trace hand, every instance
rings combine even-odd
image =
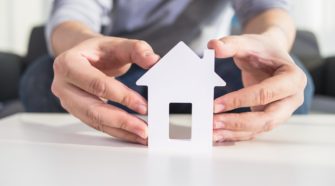
[[[137,93],[114,78],[121,75],[129,69],[132,63],[135,63],[143,68],[150,68],[160,57],[154,53],[152,49],[146,42],[119,38],[107,37],[97,37],[85,41],[58,56],[55,60],[54,65],[54,79],[52,85],[52,91],[60,100],[62,106],[70,113],[88,125],[98,130],[123,140],[145,144],[147,143],[147,126],[144,121],[120,109],[106,103],[106,100],[111,100],[119,103],[141,114],[147,114],[147,104],[145,99]]]
[[[227,94],[216,99],[214,105],[214,128],[213,139],[215,142],[249,140],[253,139],[256,135],[272,129],[279,124],[287,120],[292,114],[304,101],[304,89],[307,83],[307,79],[304,73],[294,62],[286,50],[280,47],[265,35],[243,35],[239,36],[230,36],[217,40],[209,41],[208,48],[215,49],[217,58],[226,58],[233,57],[235,63],[241,71],[244,88]],[[240,113],[224,113],[242,107],[250,107],[252,112]]]

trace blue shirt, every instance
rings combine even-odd
[[[200,52],[206,45],[208,40],[214,38],[221,37],[227,34],[227,28],[223,28],[230,24],[230,19],[223,19],[232,15],[233,9],[242,24],[246,23],[249,19],[263,11],[272,8],[280,8],[288,10],[288,0],[188,0],[91,0],[54,0],[53,7],[46,29],[46,38],[51,55],[50,44],[50,37],[53,30],[56,26],[66,21],[74,20],[79,21],[85,24],[94,31],[109,35],[140,39],[146,40],[154,49],[158,54],[163,54],[176,43],[183,40],[195,50]],[[234,7],[230,12],[229,7]]]

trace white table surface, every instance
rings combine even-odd
[[[236,185],[297,186],[335,186],[335,115],[321,115],[295,116],[287,122],[274,130],[248,142],[228,143],[213,147],[212,156],[196,156],[171,152],[167,154],[153,154],[144,146],[122,142],[100,133],[96,132],[69,115],[63,114],[19,114],[0,120],[0,186],[25,185],[44,186],[53,185],[58,186],[62,185],[77,186],[90,185],[94,186],[111,185],[123,186],[152,185],[156,186],[173,185],[185,186],[190,185],[225,185],[232,186]],[[188,121],[189,115],[172,116],[171,121],[181,126]]]

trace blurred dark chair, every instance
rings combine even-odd
[[[323,59],[321,55],[317,39],[313,33],[308,31],[298,31],[292,50],[292,53],[300,59],[304,64],[311,74],[315,85],[315,95],[312,104],[312,112],[335,113],[335,88],[334,84],[335,80],[335,57],[330,57]]]
[[[38,58],[43,55],[47,54],[47,49],[44,34],[44,26],[37,26],[32,29],[29,40],[28,46],[28,50],[26,56],[21,56],[14,54],[10,53],[0,52],[0,118],[10,115],[14,113],[25,111],[21,103],[18,98],[18,93],[20,78],[25,69]]]
[[[37,26],[32,29],[29,40],[27,55],[22,57],[15,54],[0,52],[0,118],[11,114],[24,111],[22,104],[18,99],[18,89],[20,77],[26,68],[34,62],[38,58],[46,54],[47,54],[47,49],[44,34],[44,26]],[[315,82],[317,98],[313,107],[317,109],[317,111],[333,111],[335,114],[335,86],[333,85],[335,81],[335,57],[332,58],[322,59],[316,37],[312,32],[306,31],[298,31],[292,52],[295,55],[302,61],[311,73]]]

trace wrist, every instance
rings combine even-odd
[[[292,39],[290,39],[289,35],[286,33],[284,29],[283,29],[279,26],[273,26],[271,27],[259,35],[261,35],[266,38],[270,41],[275,43],[281,47],[282,48],[287,49],[287,51],[289,51],[293,42]]]
[[[295,38],[295,33],[296,29],[293,20],[287,12],[280,9],[270,9],[257,16],[250,20],[245,26],[243,30],[245,34],[258,34],[263,36],[275,44],[281,47],[287,51],[291,48]]]
[[[93,31],[80,22],[72,21],[68,21],[70,22],[65,22],[61,24],[55,28],[51,35],[51,45],[54,55],[56,56],[68,50],[89,39],[91,39],[97,37],[101,37],[102,35]]]

